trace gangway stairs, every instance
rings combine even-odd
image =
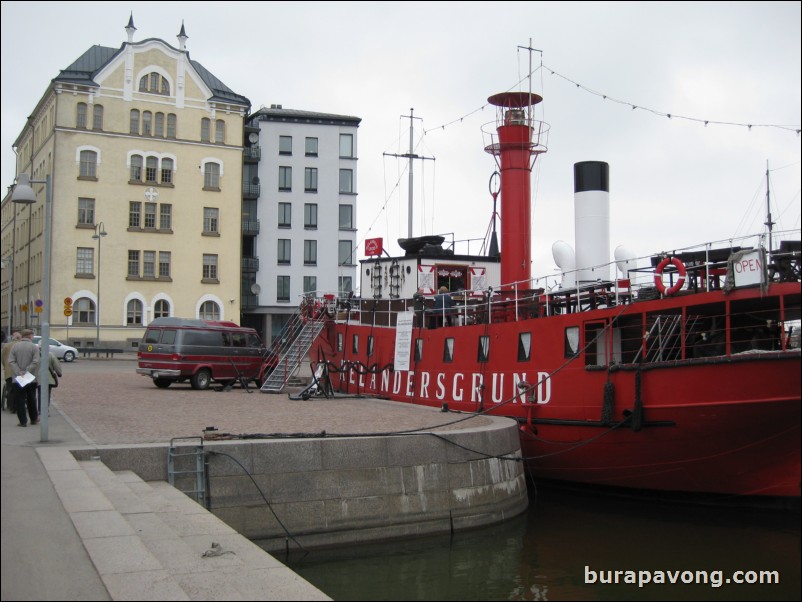
[[[280,336],[281,343],[277,354],[279,359],[277,365],[264,382],[260,390],[264,393],[279,393],[298,369],[313,343],[322,330],[326,319],[324,315],[314,318],[304,317],[298,313],[285,327]]]

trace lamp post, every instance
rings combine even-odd
[[[49,382],[50,298],[50,280],[51,246],[50,235],[52,203],[51,192],[51,176],[47,174],[45,180],[31,180],[29,174],[19,174],[15,188],[11,198],[11,202],[31,205],[36,202],[36,195],[30,184],[45,184],[45,216],[43,230],[44,245],[43,260],[43,293],[44,299],[41,328],[41,358],[38,379],[41,389],[40,441],[48,442]]]
[[[13,256],[10,255],[0,260],[1,268],[9,270],[8,304],[7,307],[6,340],[11,341],[13,297],[13,273],[14,267]]]
[[[107,236],[103,222],[100,222],[95,225],[95,233],[92,237],[93,239],[98,241],[98,257],[97,278],[98,282],[97,295],[96,318],[96,324],[97,328],[96,335],[96,346],[100,347],[100,322],[101,288],[101,238]]]

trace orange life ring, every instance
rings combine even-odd
[[[662,294],[669,296],[673,295],[681,289],[685,282],[686,273],[686,269],[681,260],[675,257],[666,257],[656,266],[654,279],[657,290]],[[662,275],[665,268],[670,262],[677,270],[679,277],[676,283],[668,289],[662,281]]]

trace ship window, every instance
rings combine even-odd
[[[368,336],[367,343],[367,356],[370,357],[373,355],[374,349],[374,337],[372,336]]]
[[[518,361],[528,361],[531,356],[531,333],[527,332],[519,333],[518,350]]]
[[[437,289],[443,286],[447,287],[449,291],[454,292],[468,289],[468,266],[438,264],[436,267]]]
[[[417,338],[415,344],[415,354],[414,361],[418,362],[422,360],[423,344],[423,339]]]
[[[480,336],[479,339],[478,351],[477,362],[488,362],[489,358],[489,344],[490,336]]]
[[[352,340],[352,351],[354,354],[358,354],[359,350],[359,340],[358,335],[354,334]]]
[[[343,335],[342,333],[338,333],[337,338],[337,351],[341,352],[342,350],[343,352]]]
[[[608,338],[606,335],[607,330],[604,323],[598,322],[585,324],[585,345],[584,349],[585,353],[585,365],[590,366],[603,366],[607,364],[607,351]]]
[[[565,329],[565,349],[564,354],[566,358],[571,358],[578,355],[579,347],[579,327],[573,326]]]
[[[446,338],[444,344],[443,362],[453,362],[454,344],[454,338]]]

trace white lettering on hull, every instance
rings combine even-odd
[[[483,396],[483,385],[485,381],[485,375],[478,373],[458,373],[449,374],[441,372],[435,374],[433,380],[431,373],[424,371],[417,374],[413,371],[403,371],[391,372],[388,368],[382,372],[377,388],[377,378],[375,374],[371,377],[367,388],[361,375],[357,380],[360,388],[379,394],[401,395],[403,389],[403,395],[410,398],[415,396],[416,382],[417,377],[418,398],[459,402],[466,399],[466,383],[470,383],[470,402],[479,403]],[[520,383],[527,382],[533,387],[534,401],[538,404],[548,404],[552,396],[551,379],[548,372],[539,371],[535,382],[529,380],[527,373],[513,373],[497,372],[486,375],[492,384],[491,391],[491,399],[494,404],[505,403],[512,399],[514,404],[522,404],[527,402],[527,398],[531,398],[531,393],[518,387]],[[356,385],[353,369],[346,380],[351,384]]]

